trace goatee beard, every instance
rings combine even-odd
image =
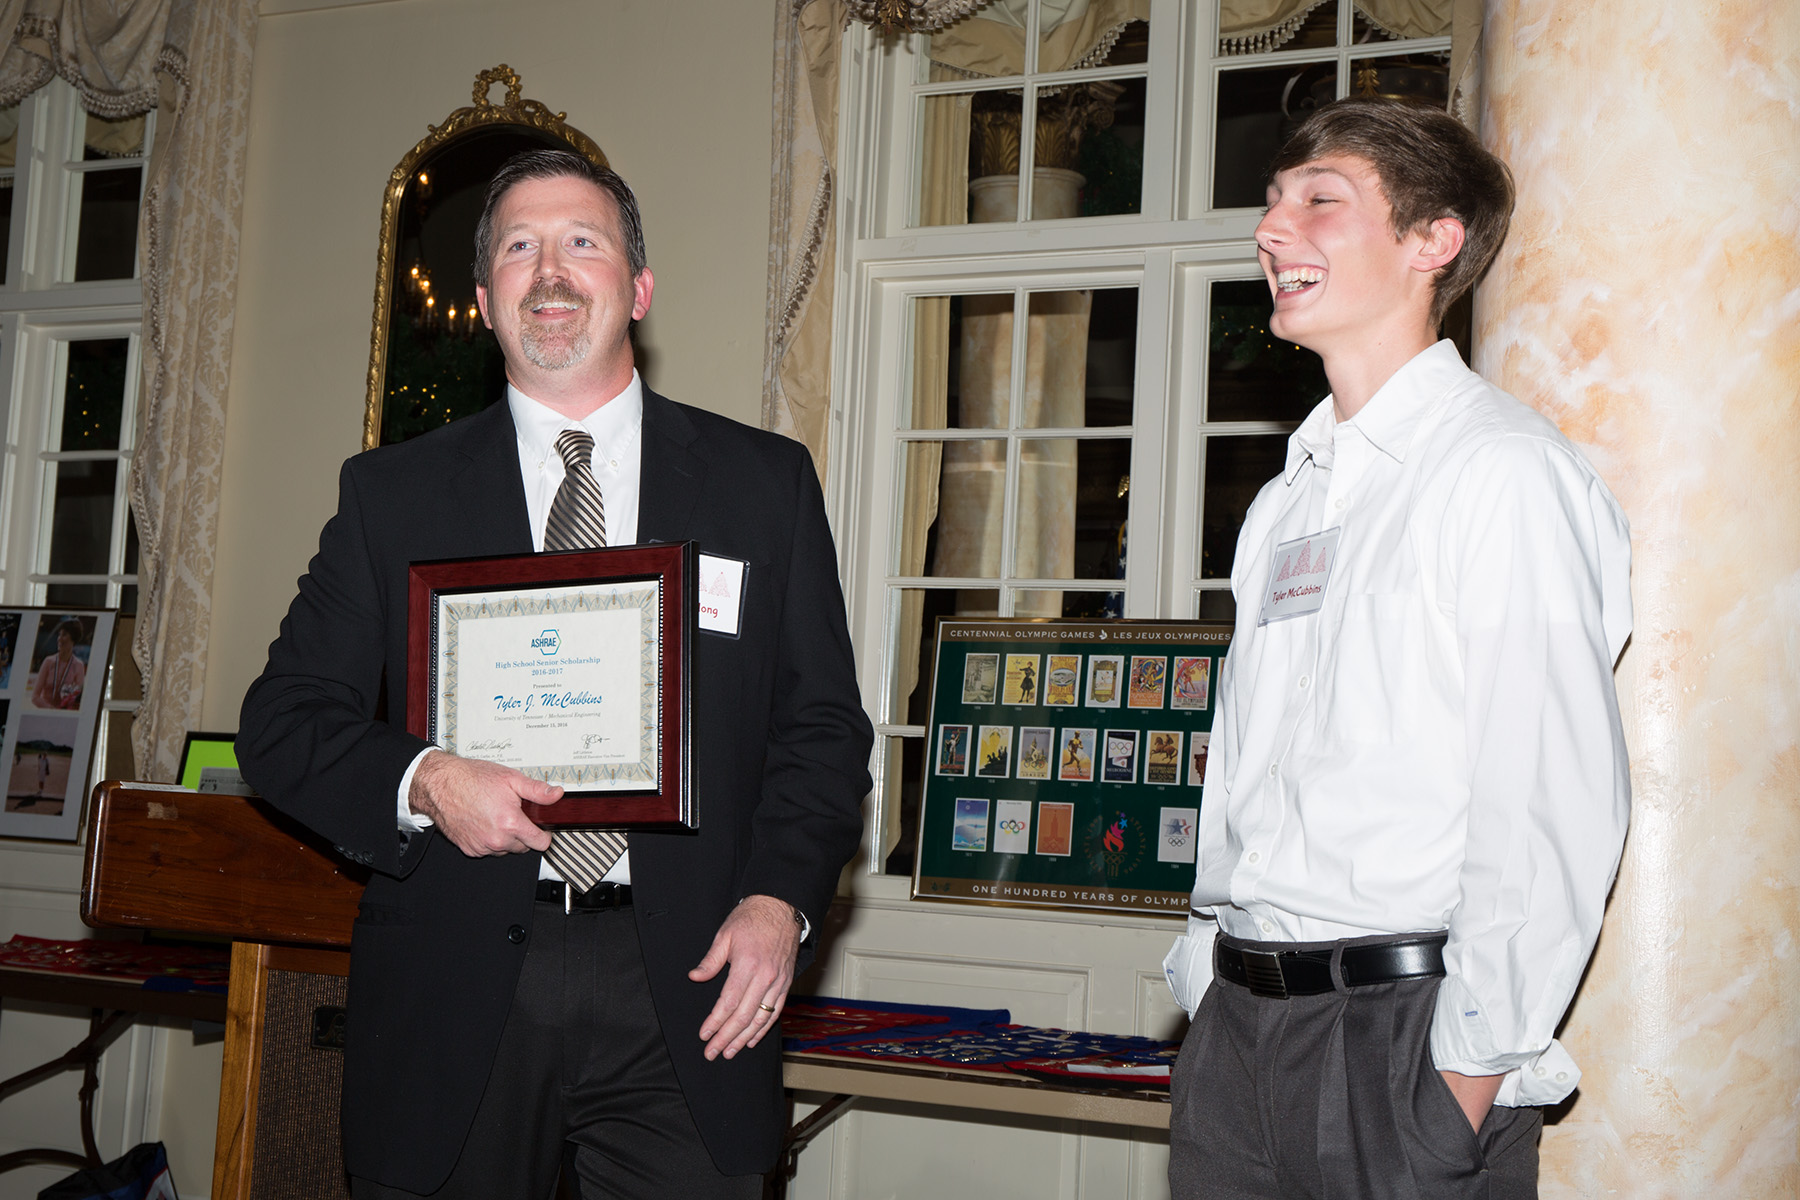
[[[591,298],[559,279],[542,281],[535,285],[520,302],[521,324],[521,351],[529,362],[541,370],[566,370],[584,359],[591,347],[588,318],[591,308]],[[552,301],[579,305],[581,316],[572,331],[549,330],[533,323],[530,318],[531,308]]]

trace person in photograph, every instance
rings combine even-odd
[[[1284,469],[1254,499],[1241,527],[1232,575],[1237,627],[1218,677],[1189,928],[1165,960],[1166,975],[1192,1022],[1172,1078],[1170,1184],[1176,1199],[1316,1196],[1518,1200],[1535,1196],[1542,1111],[1574,1090],[1581,1072],[1554,1036],[1594,946],[1626,831],[1631,794],[1612,668],[1631,629],[1628,523],[1604,482],[1552,422],[1469,370],[1439,330],[1445,312],[1488,267],[1506,234],[1514,198],[1509,170],[1448,113],[1407,102],[1347,99],[1309,116],[1276,156],[1255,243],[1273,299],[1272,334],[1319,354],[1332,390],[1289,438]]]
[[[57,651],[42,661],[33,685],[32,702],[37,708],[79,710],[84,686],[86,666],[74,651],[86,636],[80,621],[65,618],[56,628]]]
[[[489,185],[475,240],[477,306],[504,354],[508,388],[487,410],[411,440],[353,457],[342,468],[339,504],[244,706],[236,748],[244,777],[267,799],[371,871],[352,939],[343,1082],[343,1150],[355,1200],[431,1196],[443,1200],[552,1195],[566,1151],[574,1189],[586,1197],[758,1197],[786,1129],[778,1022],[794,974],[809,964],[842,867],[859,844],[872,734],[856,680],[836,559],[815,470],[803,445],[658,396],[638,377],[630,333],[654,294],[636,199],[622,178],[576,154],[537,149],[508,159]],[[538,828],[528,812],[558,802],[563,790],[496,764],[452,755],[407,732],[407,573],[410,562],[692,539],[703,552],[750,562],[737,637],[701,630],[692,638],[692,787],[699,819],[697,833],[630,832],[625,853]]]

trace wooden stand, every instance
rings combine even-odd
[[[271,982],[283,973],[334,981],[339,995],[348,968],[351,927],[366,879],[307,832],[247,798],[106,782],[96,788],[84,880],[81,917],[91,926],[152,928],[233,938],[217,1143],[212,1190],[213,1200],[249,1200],[257,1166],[257,1115],[281,1104],[264,1075]],[[328,1119],[330,1147],[313,1146],[313,1158],[336,1150],[336,1105],[334,1096]],[[333,1167],[311,1164],[329,1177]]]

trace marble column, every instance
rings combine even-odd
[[[1576,1100],[1545,1133],[1542,1188],[1545,1198],[1777,1197],[1800,1193],[1796,1117],[1800,1078],[1800,494],[1800,204],[1800,6],[1789,0],[1725,0],[1703,5],[1635,0],[1487,0],[1483,138],[1511,164],[1519,183],[1519,209],[1500,259],[1476,296],[1477,368],[1558,421],[1607,478],[1633,523],[1635,631],[1616,675],[1633,759],[1633,825],[1596,957],[1562,1035],[1585,1074]]]

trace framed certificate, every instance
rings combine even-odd
[[[694,829],[690,773],[690,657],[694,634],[697,551],[693,541],[518,556],[416,563],[409,568],[408,729],[452,753],[499,763],[566,789],[562,801],[533,812],[538,824],[551,829]]]

